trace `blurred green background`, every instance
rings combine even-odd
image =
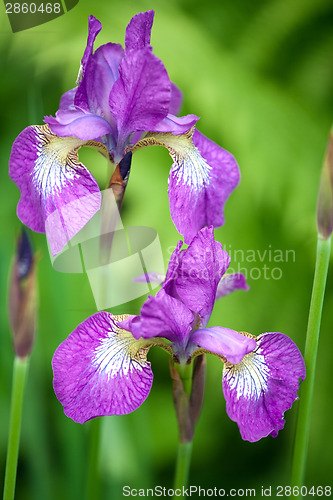
[[[1,236],[0,259],[1,297],[0,376],[0,490],[5,465],[13,357],[7,311],[8,278],[16,237],[21,226],[15,212],[20,193],[8,177],[8,160],[12,142],[22,129],[32,123],[42,123],[44,115],[55,114],[62,93],[73,87],[86,42],[88,14],[93,14],[102,21],[103,28],[94,47],[109,41],[123,43],[126,24],[135,13],[152,8],[156,10],[152,39],[155,54],[163,60],[171,78],[182,90],[185,97],[181,114],[194,113],[200,116],[199,129],[235,155],[242,173],[241,183],[225,206],[226,224],[214,233],[232,256],[231,268],[248,273],[250,292],[241,291],[218,301],[210,323],[258,334],[268,331],[280,331],[290,336],[303,351],[313,275],[316,243],[315,208],[321,167],[333,114],[333,6],[331,0],[208,0],[201,2],[192,0],[91,2],[80,0],[79,4],[67,14],[39,27],[13,34],[3,7],[0,16],[1,94],[0,148],[1,160]],[[86,485],[90,421],[82,426],[66,418],[53,392],[51,362],[54,350],[81,321],[96,310],[87,278],[82,275],[61,274],[52,269],[44,235],[30,233],[35,249],[41,257],[38,270],[40,296],[37,339],[31,360],[26,390],[16,499],[83,499]],[[190,484],[222,488],[257,488],[257,496],[262,486],[289,485],[290,464],[297,403],[286,414],[286,426],[276,439],[268,437],[254,444],[242,441],[236,424],[227,418],[221,387],[222,363],[213,356],[207,360],[207,385],[203,411],[196,430]],[[150,396],[140,409],[128,416],[103,418],[100,465],[103,479],[103,498],[121,498],[122,487],[142,488],[158,485],[172,487],[177,441],[177,428],[173,406],[167,354],[154,348],[149,355],[155,377]],[[158,231],[166,264],[179,237],[168,215],[167,180],[171,161],[167,152],[159,148],[151,148],[135,154],[123,211],[124,224],[152,226]],[[333,467],[333,434],[331,430],[333,395],[331,386],[333,282],[333,272],[331,268],[326,294],[319,352],[306,481],[306,486],[330,484]],[[81,157],[94,172],[103,177],[105,165],[98,157],[83,152]],[[111,310],[116,313],[137,313],[144,298]],[[268,251],[281,251],[283,262],[274,262]],[[256,252],[256,261],[246,259],[250,252]]]

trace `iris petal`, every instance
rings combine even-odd
[[[230,260],[227,252],[223,250],[220,242],[215,241],[214,236],[213,227],[201,229],[194,238],[187,249],[179,252],[178,246],[174,253],[176,255],[172,260],[173,266],[178,260],[178,267],[173,271],[174,277],[173,281],[169,285],[166,281],[165,287],[171,295],[179,297],[188,308],[197,313],[200,317],[200,327],[206,326],[212,311],[215,300],[217,286],[222,276],[227,270]],[[167,274],[167,278],[172,276]]]
[[[284,426],[284,412],[290,408],[297,397],[297,391],[299,387],[299,378],[305,379],[305,368],[304,361],[297,347],[291,339],[282,333],[264,333],[257,338],[257,347],[255,351],[245,356],[240,364],[227,363],[224,367],[223,374],[223,391],[226,401],[226,409],[229,417],[237,423],[243,439],[254,442],[268,435],[275,437]]]
[[[109,103],[111,112],[117,123],[119,136],[118,141],[120,143],[119,147],[123,147],[123,143],[130,134],[136,131],[148,131],[167,115],[170,103],[171,87],[170,81],[166,70],[163,64],[148,48],[138,50],[133,50],[126,53],[120,64],[119,69],[120,76],[114,84],[111,90],[109,98]]]
[[[52,363],[54,374],[54,389],[57,397],[63,406],[65,414],[76,422],[83,423],[92,418],[105,415],[120,415],[129,413],[137,409],[146,399],[152,386],[153,376],[149,363],[146,358],[150,346],[144,346],[128,332],[118,328],[117,323],[125,319],[125,316],[115,316],[106,312],[100,312],[88,318],[76,328],[62,344],[57,349],[54,355]]]
[[[215,300],[217,300],[222,297],[226,296],[234,291],[241,289],[245,290],[249,290],[249,286],[247,285],[245,276],[241,273],[231,273],[229,274],[225,274],[221,279],[219,283],[217,288]]]
[[[228,328],[218,327],[211,327],[209,328],[199,329],[192,334],[189,340],[197,344],[203,348],[212,352],[212,353],[221,355],[231,363],[240,363],[246,354],[251,353],[256,347],[256,341],[252,338],[241,334]]]
[[[91,142],[87,143],[72,137],[60,138],[53,134],[45,124],[44,126],[31,126],[22,131],[13,144],[9,165],[9,175],[19,188],[21,192],[21,197],[18,206],[17,213],[22,222],[35,231],[47,233],[53,255],[61,251],[65,245],[89,220],[100,207],[100,191],[97,183],[85,166],[78,161],[78,149],[84,145],[90,145],[94,147],[104,149],[101,144]]]
[[[134,16],[129,23],[126,29],[125,40],[125,47],[126,51],[133,50],[139,50],[146,47],[150,46],[151,29],[152,29],[154,15],[154,11],[150,9],[150,11],[139,13]]]

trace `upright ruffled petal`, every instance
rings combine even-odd
[[[113,129],[115,129],[115,123],[109,107],[109,98],[110,92],[114,83],[119,77],[119,65],[124,55],[124,50],[120,44],[108,43],[98,48],[93,55],[89,58],[82,81],[80,83],[75,96],[75,105],[82,109],[104,118],[111,124]]]
[[[92,15],[90,15],[88,22],[88,34],[87,45],[85,49],[84,54],[81,61],[81,66],[79,76],[78,81],[84,73],[86,65],[93,51],[93,47],[96,37],[101,30],[102,26],[101,22]]]
[[[238,424],[243,439],[254,442],[269,435],[276,437],[278,433],[284,426],[284,412],[290,408],[297,397],[297,393],[299,386],[299,378],[305,379],[305,365],[301,354],[294,342],[288,337],[281,333],[264,333],[257,338],[257,347],[254,352],[245,356],[240,364],[227,363],[224,367],[223,376],[223,390],[226,401],[226,409],[229,417]]]
[[[246,291],[250,289],[246,281],[244,274],[240,273],[230,273],[223,276],[218,284],[215,300],[225,296],[237,290],[242,289]]]
[[[139,50],[150,46],[151,29],[153,24],[154,14],[154,10],[149,10],[149,11],[136,14],[131,20],[128,25],[126,29],[125,40],[125,47],[126,51],[133,50]]]
[[[152,128],[167,115],[169,109],[171,89],[170,88],[170,81],[166,70],[162,62],[147,48],[144,49],[127,52],[120,64],[119,69],[120,76],[113,86],[110,95],[109,102],[111,112],[116,120],[118,129],[119,136],[118,141],[124,143],[129,135],[135,131],[146,131]],[[121,148],[124,144],[120,144]]]
[[[149,348],[133,338],[129,332],[120,329],[117,325],[125,316],[114,316],[106,312],[99,312],[82,322],[57,349],[54,355],[52,363],[54,374],[54,389],[57,397],[63,406],[66,415],[79,423],[83,423],[92,418],[107,415],[120,415],[129,413],[137,409],[146,399],[152,386],[153,376],[149,363],[146,358]]]
[[[155,297],[150,296],[141,309],[140,316],[133,317],[128,323],[128,321],[121,326],[130,330],[135,338],[142,338],[163,337],[177,344],[185,345],[189,336],[194,318],[192,312],[181,302],[167,294],[162,288]]]
[[[21,192],[21,196],[17,210],[18,216],[25,225],[38,232],[46,232],[53,254],[60,252],[64,246],[90,219],[100,207],[100,194],[98,184],[83,164],[79,163],[77,150],[86,143],[72,137],[60,138],[50,132],[49,127],[45,126],[31,126],[22,131],[14,142],[9,162],[9,175],[19,188]],[[99,148],[103,145],[96,143],[89,143]]]
[[[187,249],[181,252],[181,258],[178,265],[177,274],[174,279],[174,286],[178,295],[185,305],[200,316],[200,326],[205,326],[209,319],[214,305],[218,283],[229,266],[230,258],[227,252],[223,250],[220,242],[215,241],[214,236],[213,227],[201,229],[193,239],[191,243]]]
[[[256,347],[256,341],[252,338],[241,334],[231,329],[216,326],[218,327],[213,327],[196,330],[190,337],[190,341],[209,351],[214,354],[218,354],[224,357],[229,362],[235,364],[241,362],[246,354],[251,353]]]

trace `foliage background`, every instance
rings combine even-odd
[[[41,26],[12,35],[3,6],[0,14],[1,94],[0,148],[1,166],[1,219],[0,276],[1,280],[0,385],[0,487],[3,479],[7,438],[13,355],[7,316],[8,273],[20,224],[16,217],[18,190],[8,177],[8,159],[12,142],[19,132],[30,123],[42,123],[43,116],[56,113],[61,93],[73,87],[86,39],[88,14],[93,14],[104,23],[95,47],[110,41],[123,43],[125,27],[133,14],[152,8],[156,11],[152,39],[155,54],[163,60],[171,77],[185,93],[182,114],[194,113],[202,117],[197,128],[235,154],[241,169],[243,180],[226,205],[226,224],[215,233],[233,258],[234,250],[267,252],[263,261],[247,262],[238,251],[231,266],[246,268],[251,291],[235,293],[217,303],[210,323],[258,334],[265,331],[280,331],[290,335],[303,351],[313,274],[316,242],[315,207],[321,166],[333,112],[333,29],[333,8],[331,0],[207,0],[131,1],[89,2],[81,0],[68,14]],[[39,267],[40,306],[37,338],[31,361],[26,391],[16,499],[81,499],[85,490],[90,422],[82,426],[67,419],[53,393],[51,361],[54,350],[76,325],[96,310],[86,276],[57,273],[50,264],[44,235],[31,234],[35,248],[41,256]],[[208,361],[207,385],[204,406],[195,437],[190,483],[206,487],[259,489],[263,486],[289,484],[290,463],[297,403],[287,412],[285,428],[277,439],[267,438],[253,444],[241,440],[236,424],[227,419],[221,388],[221,363],[212,356]],[[152,349],[150,356],[155,376],[152,392],[146,403],[132,415],[102,419],[102,466],[104,498],[120,498],[123,484],[136,488],[172,485],[177,433],[166,354]],[[123,214],[124,224],[152,226],[158,231],[166,263],[179,237],[168,216],[167,179],[171,163],[167,152],[155,147],[135,154]],[[332,271],[329,276],[323,317],[309,449],[306,486],[330,484],[333,465],[331,421],[333,402],[331,383],[333,280]],[[268,250],[295,251],[295,259],[277,263],[269,259]],[[104,164],[83,152],[86,163],[97,175],[105,176]],[[143,299],[117,308],[115,312],[137,313]],[[281,279],[273,279],[269,272],[263,274],[263,265],[281,268]]]

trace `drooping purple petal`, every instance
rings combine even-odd
[[[247,291],[249,288],[248,283],[247,285],[245,276],[241,273],[231,273],[229,274],[225,274],[221,279],[219,283],[217,288],[215,300],[225,296],[237,290],[242,289]]]
[[[299,386],[299,378],[305,379],[305,365],[301,354],[294,342],[288,337],[281,333],[264,333],[257,338],[258,347],[254,352],[245,356],[240,364],[225,364],[223,372],[223,391],[226,401],[226,409],[229,417],[238,424],[242,439],[253,442],[269,435],[276,437],[278,433],[284,426],[284,412],[290,408],[297,397],[297,393]]]
[[[230,194],[238,185],[240,178],[239,168],[233,155],[203,135],[202,133],[195,129],[193,136],[193,140],[194,144],[198,149],[201,155],[211,167],[209,174],[210,182],[206,192],[207,200],[205,208],[207,213],[207,218],[214,227],[218,227],[224,224],[224,216],[223,212],[225,203]]]
[[[228,362],[235,364],[241,362],[245,355],[253,351],[257,345],[255,339],[243,335],[231,329],[217,326],[208,328],[200,329],[192,333],[189,340],[197,344],[203,348],[212,352],[212,353],[219,354],[225,357]]]
[[[97,183],[90,173],[78,160],[77,150],[85,143],[72,137],[60,138],[51,133],[48,127],[44,126],[31,126],[23,130],[14,142],[9,162],[9,175],[21,191],[21,196],[17,209],[18,216],[22,222],[33,230],[39,232],[46,232],[53,255],[61,251],[65,245],[90,219],[100,207],[100,191]]]
[[[101,135],[112,134],[112,129],[110,123],[102,117],[77,109],[59,109],[57,112],[55,117],[47,116],[44,118],[44,122],[48,124],[53,133],[60,137],[75,137],[83,141],[100,139]]]
[[[230,258],[227,252],[222,249],[221,243],[215,241],[213,227],[201,229],[193,239],[191,243],[187,249],[181,252],[181,257],[174,283],[175,288],[179,297],[189,309],[200,315],[200,326],[204,327],[207,323],[211,314],[215,301],[217,285],[229,266]]]
[[[167,294],[162,288],[155,297],[150,296],[141,309],[140,315],[133,318],[127,326],[135,338],[141,338],[164,337],[172,342],[185,344],[188,336],[191,332],[191,328],[194,318],[191,312],[183,303]]]
[[[149,347],[140,345],[140,341],[135,340],[130,333],[120,329],[116,324],[125,317],[115,316],[104,311],[95,314],[81,323],[57,349],[52,360],[54,379],[53,383],[56,396],[63,406],[65,414],[76,422],[83,423],[95,417],[107,415],[121,415],[129,413],[137,409],[146,399],[152,386],[153,376],[149,363],[146,358]]]
[[[126,29],[125,40],[125,47],[126,51],[133,50],[139,50],[150,46],[151,29],[153,24],[154,12],[153,10],[149,10],[149,11],[136,14],[131,20],[128,25]]]
[[[109,103],[111,112],[117,123],[120,143],[134,131],[145,131],[150,130],[167,115],[169,108],[171,91],[169,78],[163,63],[147,48],[126,53],[120,64],[119,69],[120,76],[113,86],[109,98]]]

